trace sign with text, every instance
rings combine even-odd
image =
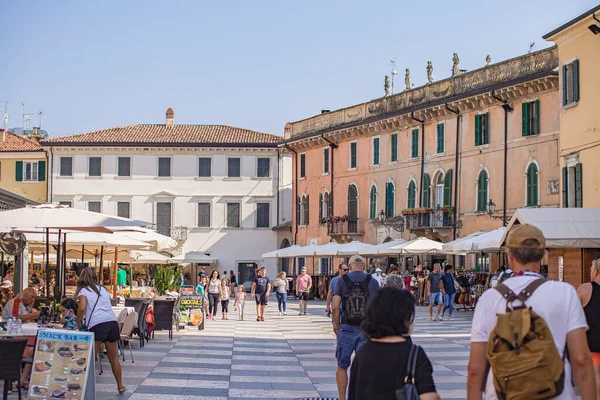
[[[203,310],[204,300],[203,296],[197,295],[181,295],[180,301],[180,305],[186,309],[189,313],[189,325],[197,326],[199,330],[204,330],[204,315]]]
[[[39,329],[33,360],[33,367],[29,389],[29,399],[35,400],[40,399],[75,399],[80,400],[95,399],[95,379],[93,354],[94,338],[94,333],[67,330],[47,329]]]

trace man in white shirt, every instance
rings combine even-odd
[[[376,268],[375,273],[372,274],[373,279],[374,279],[378,282],[379,286],[382,286],[383,282],[382,270],[380,268]]]
[[[35,289],[28,287],[21,292],[17,297],[9,300],[3,310],[2,317],[6,320],[11,317],[19,318],[23,322],[39,318],[40,312],[32,308],[36,298]]]
[[[583,400],[596,399],[596,392],[594,372],[586,335],[587,325],[584,313],[574,287],[566,283],[555,281],[547,281],[538,288],[526,302],[546,323],[551,331],[555,344],[560,355],[564,354],[566,342],[569,353],[569,359],[565,359],[565,370],[564,389],[561,395],[555,398],[561,400],[574,399],[576,395],[571,382],[571,365],[574,378]],[[497,321],[497,314],[506,313],[506,301],[496,289],[490,289],[483,294],[477,304],[472,325],[470,358],[468,367],[467,396],[468,400],[482,400],[481,388],[488,368],[486,355],[488,338]],[[533,271],[538,269],[545,252],[545,239],[541,231],[532,225],[525,224],[513,227],[506,240],[508,262],[514,272],[513,276],[504,282],[514,293],[518,293],[534,280],[543,278],[538,273]],[[491,369],[487,377],[485,390],[486,400],[498,399],[494,387]]]

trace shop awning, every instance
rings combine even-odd
[[[541,230],[546,239],[546,244],[547,248],[600,248],[600,208],[530,208],[517,210],[511,219],[506,232],[502,235],[501,243],[504,243],[506,237],[512,226],[519,224],[530,224],[535,226]]]

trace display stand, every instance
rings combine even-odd
[[[188,325],[198,326],[198,330],[203,330],[205,321],[204,310],[203,303],[204,305],[204,300],[203,296],[197,295],[180,295],[180,304],[189,314],[189,318]]]

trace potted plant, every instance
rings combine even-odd
[[[171,290],[178,291],[178,277],[180,273],[175,267],[168,265],[160,265],[156,267],[154,279],[154,285],[157,292],[159,296],[164,295],[166,291]]]
[[[441,212],[448,214],[448,213],[452,213],[454,211],[454,207],[452,206],[443,206],[441,210],[443,211]]]

